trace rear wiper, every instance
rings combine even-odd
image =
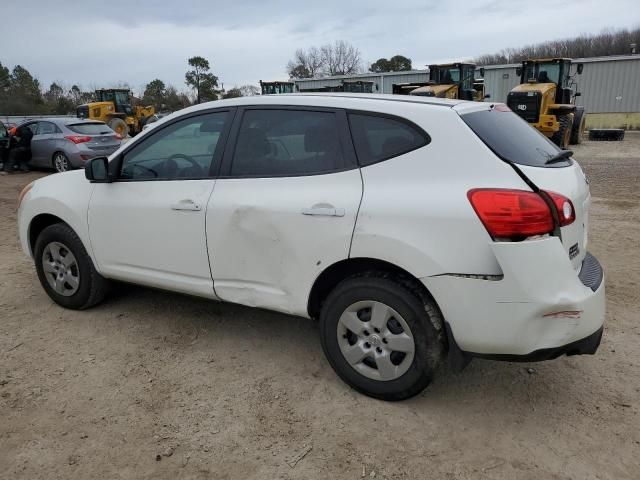
[[[563,150],[547,160],[545,163],[545,165],[557,163],[568,160],[573,154],[573,151],[569,150]]]

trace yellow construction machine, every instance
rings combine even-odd
[[[81,118],[103,121],[109,125],[109,127],[124,138],[129,135],[133,136],[140,132],[149,118],[155,114],[155,108],[152,106],[134,106],[132,103],[130,90],[126,89],[100,89],[95,92],[96,101],[78,106],[76,110],[77,116]]]
[[[513,89],[507,96],[507,104],[509,108],[549,138],[561,148],[567,148],[569,144],[577,144],[581,142],[581,137],[585,127],[585,111],[583,106],[576,106],[576,98],[581,95],[574,80],[575,74],[581,74],[583,70],[583,64],[576,64],[575,73],[571,74],[573,60],[565,58],[555,58],[551,59],[539,59],[522,61],[522,66],[515,70],[520,77],[520,84]]]
[[[476,66],[471,63],[454,63],[450,64],[429,65],[429,76],[430,80],[428,85],[417,88],[409,92],[410,95],[436,97],[443,98],[482,101],[490,96],[485,96],[484,91],[484,83],[475,79]],[[485,75],[482,67],[480,71],[481,76]]]

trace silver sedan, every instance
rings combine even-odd
[[[32,155],[29,165],[35,167],[53,168],[60,173],[74,168],[84,168],[84,164],[92,158],[99,156],[105,156],[114,152],[121,145],[121,137],[103,122],[73,118],[45,118],[28,121],[23,124],[32,130],[31,151]]]

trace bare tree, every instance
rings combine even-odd
[[[589,35],[583,34],[573,38],[554,40],[532,45],[528,45],[518,48],[506,48],[495,54],[482,55],[476,58],[476,64],[483,65],[509,63],[517,63],[523,60],[534,58],[565,57],[572,58],[579,58],[626,54],[630,53],[630,43],[640,44],[640,27],[630,30],[625,29],[617,30],[603,30],[600,34]]]
[[[331,76],[336,75],[347,75],[362,72],[362,65],[361,54],[359,50],[349,43],[343,40],[339,40],[332,44],[327,44],[321,47],[320,49],[326,73]]]
[[[316,47],[312,47],[307,50],[299,49],[295,51],[294,58],[287,65],[287,70],[291,78],[314,78],[321,75],[324,63],[320,50]]]
[[[302,49],[296,50],[294,57],[287,65],[287,72],[291,78],[315,78],[327,75],[344,75],[362,72],[362,63],[360,51],[355,47],[349,43],[342,40],[331,44],[326,44],[320,47],[312,47],[306,50]]]

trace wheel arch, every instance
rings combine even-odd
[[[351,276],[372,271],[387,273],[404,281],[410,283],[412,287],[416,289],[420,295],[435,300],[424,284],[418,280],[415,276],[406,270],[390,262],[376,258],[364,257],[357,257],[353,258],[348,258],[337,262],[324,269],[316,279],[312,287],[309,295],[307,309],[308,313],[311,318],[318,318],[323,301],[335,286],[343,280]]]
[[[59,223],[66,224],[69,228],[73,228],[61,218],[55,215],[47,213],[43,213],[35,216],[29,224],[28,231],[28,240],[31,253],[33,256],[36,241],[42,231],[49,226]]]

